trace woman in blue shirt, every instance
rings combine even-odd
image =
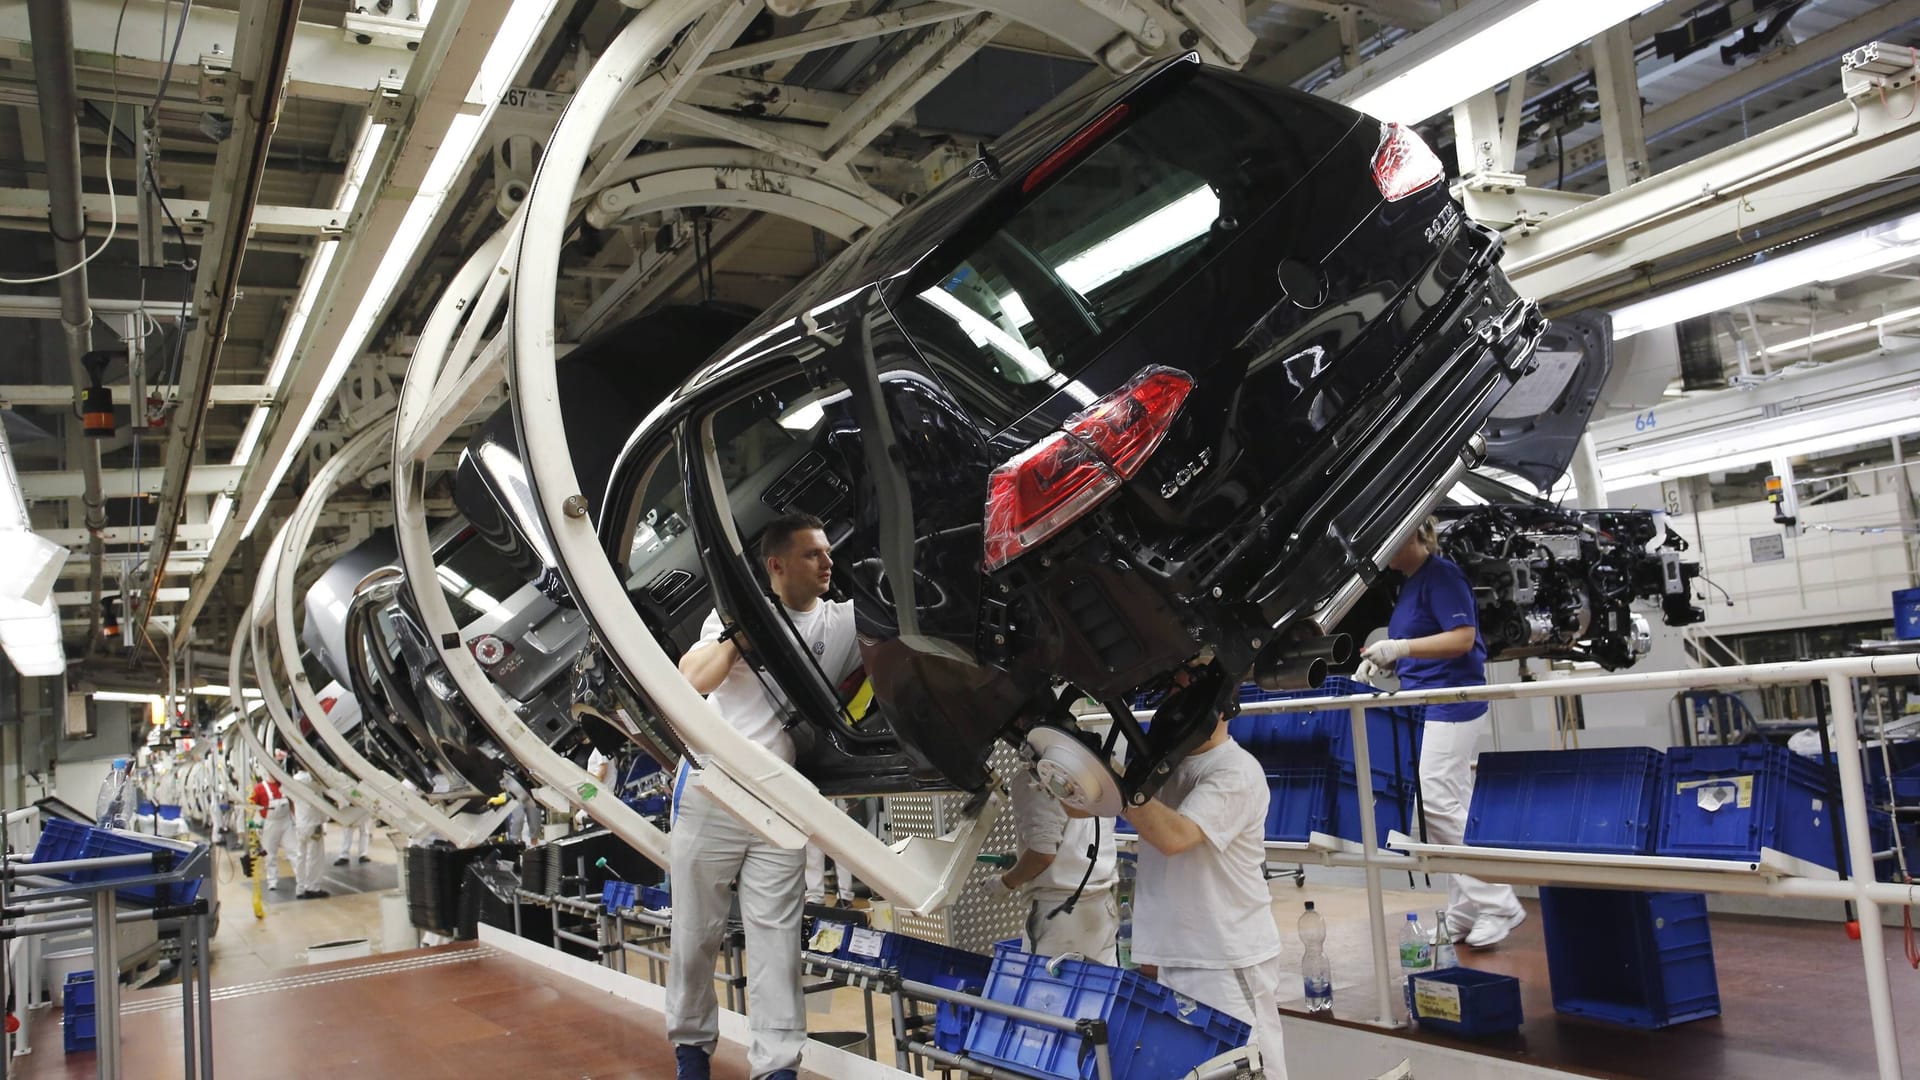
[[[1406,577],[1384,637],[1362,649],[1361,680],[1379,673],[1394,671],[1403,690],[1485,685],[1486,648],[1478,633],[1476,605],[1470,583],[1458,566],[1440,554],[1434,521],[1430,517],[1393,557],[1388,566]],[[1419,770],[1428,842],[1461,844],[1472,794],[1472,760],[1478,741],[1489,725],[1485,701],[1427,705]],[[1451,939],[1479,949],[1497,944],[1526,917],[1511,886],[1484,882],[1461,873],[1451,875],[1446,923]]]

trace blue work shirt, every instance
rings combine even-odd
[[[1449,659],[1401,658],[1396,668],[1402,690],[1484,685],[1486,647],[1478,630],[1476,605],[1470,583],[1458,565],[1437,554],[1431,556],[1403,585],[1388,625],[1389,637],[1406,640],[1437,634],[1463,626],[1475,627],[1474,646],[1466,653]],[[1487,711],[1484,701],[1427,705],[1425,715],[1427,721],[1457,722],[1475,719]]]

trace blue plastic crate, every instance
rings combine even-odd
[[[96,1002],[93,971],[71,972],[66,978],[63,988],[63,1004],[66,1009],[91,1009]]]
[[[939,1001],[936,1005],[933,1041],[938,1048],[956,1054],[962,1052],[967,1027],[971,1024],[975,1011],[971,1006]],[[947,989],[978,996],[983,988],[983,981],[964,974],[935,976],[931,984]]]
[[[1054,974],[1047,971],[1048,958],[998,947],[983,995],[989,999],[1066,1018],[1105,1020],[1114,1080],[1160,1080],[1178,1075],[1248,1041],[1249,1027],[1232,1016],[1183,997],[1135,972],[1079,960],[1059,960]],[[1083,1040],[1074,1033],[1024,1023],[984,1010],[976,1014],[963,1042],[967,1056],[1031,1076],[1064,1080],[1090,1080],[1095,1074],[1094,1056],[1082,1053]]]
[[[1656,893],[1547,887],[1539,891],[1554,1006],[1557,1011],[1651,1030],[1720,1014],[1720,1006],[1707,911],[1702,893]]]
[[[43,815],[40,835],[36,843],[32,861],[42,863],[72,860],[82,858],[90,827],[67,819]],[[63,879],[70,879],[70,875],[58,875]]]
[[[1312,832],[1331,832],[1339,772],[1335,763],[1328,759],[1268,771],[1267,778],[1270,799],[1266,823],[1266,838],[1270,840],[1304,842]]]
[[[632,883],[615,880],[609,880],[602,883],[601,904],[603,910],[611,913],[630,909],[635,906],[637,887]]]
[[[1375,767],[1373,788],[1377,842],[1384,847],[1390,832],[1396,830],[1409,835],[1417,834],[1417,767],[1399,776],[1389,769]],[[1331,834],[1354,843],[1360,843],[1363,838],[1356,777],[1351,767],[1339,771]]]
[[[1492,752],[1480,754],[1464,842],[1474,846],[1617,854],[1644,854],[1651,851],[1662,804],[1665,755],[1647,747],[1544,751]]]
[[[992,961],[983,955],[894,932],[881,931],[845,923],[838,937],[820,938],[817,932],[809,942],[809,948],[851,963],[895,970],[904,980],[940,985],[954,985],[953,980],[977,987],[985,982]],[[830,952],[820,944],[832,944]],[[823,919],[821,926],[828,927],[829,923]]]
[[[96,827],[89,830],[82,857],[94,858],[162,852],[164,856],[158,867],[130,866],[84,872],[84,881],[107,881],[146,876],[166,869],[185,860],[197,845],[152,836]],[[146,905],[191,903],[197,895],[202,880],[197,879],[169,885],[144,885],[117,890],[121,900]]]
[[[1896,805],[1920,805],[1920,764],[1895,773],[1890,782],[1891,792]],[[1869,793],[1870,802],[1874,793]]]
[[[1408,1015],[1423,1027],[1465,1037],[1480,1037],[1510,1032],[1521,1026],[1523,1015],[1519,980],[1511,976],[1466,968],[1455,967],[1417,975],[1408,980],[1405,990]]]
[[[638,886],[636,900],[637,906],[645,909],[658,911],[671,908],[671,899],[669,890],[665,887],[653,886]]]
[[[1920,587],[1893,591],[1892,595],[1896,638],[1903,640],[1911,640],[1920,639]]]
[[[1667,754],[1667,781],[1656,853],[1662,855],[1739,860],[1756,860],[1764,847],[1836,870],[1833,834],[1840,811],[1825,767],[1776,745],[1742,745],[1729,747],[1674,748]]]
[[[1325,753],[1351,770],[1355,763],[1351,717],[1346,707],[1307,712],[1242,714],[1230,721],[1229,735],[1265,764],[1275,764],[1303,754]],[[1417,706],[1371,707],[1366,710],[1369,756],[1373,767],[1416,773],[1424,708]],[[1291,700],[1341,696],[1377,692],[1376,687],[1336,675],[1315,691],[1260,692],[1260,700]],[[1244,704],[1250,700],[1244,692],[1241,699]]]
[[[96,1018],[92,1005],[81,1009],[67,1008],[63,1009],[62,1025],[64,1050],[65,1054],[94,1050],[96,1046]]]

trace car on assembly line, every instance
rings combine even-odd
[[[1058,794],[1106,813],[1152,795],[1173,765],[1205,738],[1249,671],[1276,685],[1307,685],[1341,645],[1328,635],[1390,553],[1482,450],[1497,464],[1583,429],[1598,383],[1590,340],[1569,336],[1566,361],[1534,367],[1545,319],[1499,272],[1500,237],[1465,217],[1446,191],[1441,163],[1410,129],[1202,64],[1189,54],[1062,104],[983,152],[971,168],[861,238],[672,389],[631,433],[594,518],[633,603],[668,653],[679,656],[714,607],[751,642],[750,658],[791,709],[798,769],[828,795],[985,788],[995,740],[1024,745]],[[752,544],[769,520],[796,509],[821,517],[834,545],[834,591],[853,601],[871,704],[858,685],[832,686],[768,599]],[[1085,696],[1108,706],[1113,724],[1100,738],[1077,726],[1068,707]],[[1162,696],[1150,726],[1136,723],[1127,702],[1143,692]],[[1527,409],[1494,413],[1517,382]]]

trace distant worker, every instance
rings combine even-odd
[[[325,848],[325,827],[330,815],[323,806],[307,801],[296,801],[294,807],[294,854],[296,899],[324,898],[331,894],[321,887]],[[310,785],[312,775],[303,769],[294,774],[294,780]]]
[[[1070,817],[1065,807],[1042,789],[1029,771],[1020,769],[1010,786],[1019,853],[1014,865],[994,880],[998,888],[1013,892],[1024,891],[1030,906],[1023,926],[1027,952],[1055,957],[1071,953],[1108,965],[1116,964],[1119,915],[1115,889],[1118,877],[1113,818]]]
[[[340,854],[334,861],[334,865],[339,866],[347,865],[356,855],[358,862],[365,863],[370,861],[369,851],[373,825],[372,816],[363,817],[357,824],[349,824],[343,827]]]
[[[287,846],[294,823],[293,803],[276,780],[268,776],[255,785],[249,800],[262,816],[263,822],[260,832],[260,856],[264,863],[267,890],[277,891],[279,880],[279,859],[283,856],[293,857],[294,852]]]
[[[1280,962],[1281,940],[1265,878],[1265,828],[1270,796],[1264,771],[1250,753],[1229,738],[1228,718],[1222,715],[1213,733],[1172,770],[1154,798],[1123,812],[1141,839],[1134,896],[1132,957],[1144,972],[1177,992],[1241,1019],[1252,1027],[1250,1043],[1260,1054],[1268,1080],[1287,1080],[1278,997],[1283,978]]]
[[[732,902],[729,886],[737,879],[739,905],[746,932],[751,1078],[794,1080],[806,1039],[799,947],[803,902],[804,853],[779,847],[759,837],[708,796],[684,759],[675,786],[670,863],[674,907],[666,1004],[668,1037],[675,1047],[678,1080],[706,1080],[719,1031],[713,971]],[[851,603],[822,600],[831,582],[831,546],[820,520],[806,514],[785,514],[764,528],[758,550],[786,619],[832,683],[836,685],[860,663]],[[706,620],[700,639],[679,662],[680,671],[736,731],[792,763],[796,747],[783,724],[784,696],[765,685],[743,655],[734,628],[725,625],[717,611]]]
[[[1402,690],[1485,685],[1486,646],[1479,633],[1473,589],[1461,568],[1440,553],[1435,521],[1430,517],[1389,561],[1389,568],[1405,576],[1384,638],[1364,647],[1359,675],[1363,681],[1382,672],[1396,673]],[[1473,786],[1472,761],[1477,744],[1490,725],[1485,701],[1429,705],[1425,709],[1419,772],[1428,843],[1456,845],[1463,842]],[[1446,928],[1451,940],[1479,949],[1496,945],[1525,919],[1525,912],[1511,887],[1457,873],[1450,875]]]

